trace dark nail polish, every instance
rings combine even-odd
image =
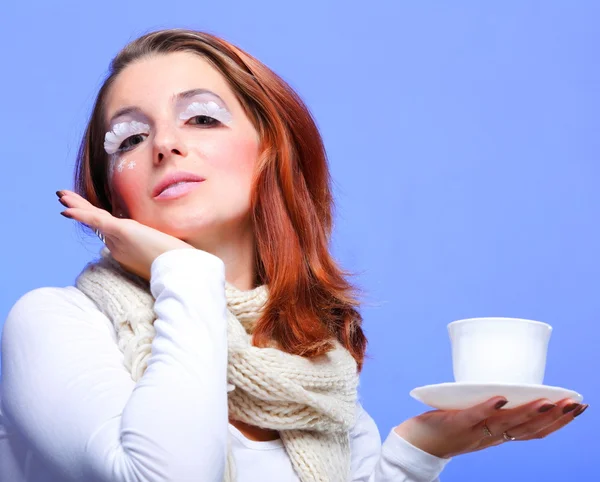
[[[56,194],[59,198],[62,197],[62,191],[56,191]]]
[[[61,212],[60,214],[64,216],[65,217],[72,219],[72,217],[69,213]]]
[[[556,404],[545,404],[538,409],[539,412],[542,413],[546,412],[557,406]]]
[[[65,201],[61,199],[63,198],[61,197],[59,197],[58,200],[61,204],[67,207],[69,207]]]
[[[574,410],[580,406],[581,405],[577,403],[573,403],[568,405],[563,408],[563,413],[565,414],[570,412]]]
[[[590,404],[584,404],[586,405],[581,405],[579,409],[578,408],[574,414],[574,417],[576,417],[580,415],[586,410],[589,405]]]
[[[506,400],[502,400],[495,404],[495,409],[499,409],[506,405],[509,402]]]

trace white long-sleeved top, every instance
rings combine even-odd
[[[162,254],[152,263],[150,285],[157,317],[148,368],[136,384],[125,367],[112,322],[75,286],[37,288],[23,295],[11,309],[2,331],[2,379],[0,405],[0,482],[186,482],[222,482],[229,435],[240,482],[299,482],[281,440],[262,442],[249,440],[228,421],[226,367],[227,361],[226,300],[224,291],[225,269],[221,259],[202,250],[176,249]],[[351,431],[351,482],[436,482],[448,459],[438,458],[411,445],[392,430],[382,445],[377,425],[358,402],[357,419]]]

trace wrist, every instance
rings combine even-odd
[[[394,432],[404,440],[422,451],[439,458],[447,459],[451,459],[451,454],[445,453],[435,442],[435,437],[429,437],[425,434],[420,432],[418,428],[411,422],[412,418],[393,428]]]

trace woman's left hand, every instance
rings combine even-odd
[[[497,408],[498,403],[507,400],[502,397],[495,397],[485,402],[463,410],[433,410],[407,420],[394,429],[396,433],[413,445],[430,454],[444,458],[448,458],[505,443],[503,432],[519,441],[543,438],[568,424],[588,406],[581,405],[570,399],[565,399],[554,404],[546,399],[541,399],[509,409]],[[485,424],[491,434],[486,435]]]

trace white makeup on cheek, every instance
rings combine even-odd
[[[118,151],[121,144],[124,140],[131,136],[146,133],[150,130],[150,125],[137,121],[130,121],[128,122],[124,122],[118,123],[113,126],[112,131],[110,131],[105,134],[104,147],[105,151],[109,154],[114,154]]]
[[[186,110],[179,115],[180,119],[185,120],[198,115],[211,117],[224,124],[228,124],[232,121],[232,117],[228,110],[219,106],[216,102],[212,101],[196,101],[187,106]]]
[[[108,169],[108,176],[109,182],[111,182],[116,168],[117,172],[122,172],[124,165],[126,161],[123,159],[119,159],[118,154],[113,154],[109,156]]]
[[[126,162],[126,160],[122,159],[119,163],[117,167],[118,172],[122,172],[124,168],[124,166]]]
[[[128,169],[134,169],[135,165],[136,167],[136,162],[134,161],[129,161],[129,162],[124,159],[121,159],[118,164],[117,166],[117,170],[118,172],[122,172],[125,168],[126,165]],[[115,163],[117,159],[110,159],[113,164]],[[113,166],[110,172],[113,173],[114,171],[114,166]]]

